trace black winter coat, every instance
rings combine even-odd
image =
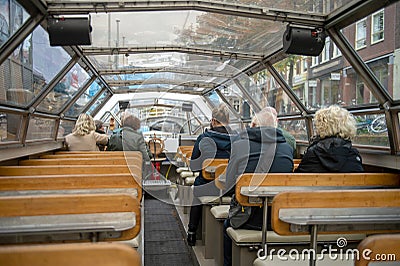
[[[280,129],[269,127],[256,127],[252,128],[248,128],[239,134],[239,139],[232,144],[232,152],[226,172],[226,176],[227,188],[231,188],[227,194],[232,194],[234,191],[234,187],[237,177],[243,173],[290,173],[293,169],[293,150],[286,141]],[[262,208],[257,207],[253,207],[251,215],[249,219],[245,225],[250,226],[255,229],[260,229],[262,224]]]
[[[351,141],[343,139],[339,137],[328,137],[323,139],[317,138],[311,144],[308,148],[301,162],[295,172],[315,172],[319,173],[334,172],[342,173],[359,172],[364,172],[361,157],[357,149],[353,148]]]

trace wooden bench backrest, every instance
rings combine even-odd
[[[65,158],[43,159],[35,159],[23,160],[19,162],[19,165],[25,166],[44,165],[122,165],[126,164],[130,165],[134,165],[142,167],[142,162],[141,158],[137,157],[131,157],[127,158],[121,157],[106,157],[102,158]]]
[[[78,265],[93,266],[112,266],[116,265],[127,266],[141,266],[141,261],[140,256],[136,250],[122,244],[112,243],[73,243],[75,244],[34,245],[12,246],[8,246],[0,248],[0,257],[1,265],[6,266],[74,266]]]
[[[141,167],[134,165],[130,166],[124,165],[48,165],[44,166],[0,166],[0,176],[6,176],[41,175],[57,175],[80,174],[114,174],[119,173],[132,174],[138,176],[138,177],[142,175],[141,171]]]
[[[105,241],[110,240],[114,241],[119,240],[126,240],[135,238],[140,230],[141,213],[140,212],[140,203],[138,199],[128,194],[80,194],[78,195],[53,195],[31,196],[0,197],[0,217],[38,216],[43,215],[77,214],[126,212],[134,212],[136,219],[136,225],[135,227],[122,232],[121,238],[105,239]]]
[[[82,189],[94,189],[117,188],[136,188],[138,195],[138,199],[142,199],[142,193],[141,180],[136,178],[129,174],[94,174],[92,175],[54,175],[32,176],[0,176],[0,191],[32,190],[59,190]]]
[[[400,184],[400,175],[391,173],[269,173],[267,174],[243,174],[239,176],[235,191],[235,195],[239,203],[245,206],[259,206],[262,204],[256,203],[249,203],[249,197],[240,194],[241,187],[252,186],[382,186],[389,186],[398,187]]]
[[[221,190],[225,189],[225,187],[224,183],[220,182],[218,177],[223,174],[225,174],[228,164],[221,164],[219,165],[218,165],[215,171],[215,183],[216,187],[220,189]]]
[[[355,266],[367,266],[371,262],[377,262],[377,259],[383,262],[387,262],[400,261],[400,234],[384,234],[382,235],[373,235],[366,238],[359,244],[357,248],[360,255],[359,260],[355,260]],[[363,251],[369,250],[372,252],[367,254]]]
[[[61,158],[93,158],[114,157],[120,157],[127,158],[131,157],[142,158],[142,156],[141,152],[137,151],[108,151],[104,152],[89,151],[85,152],[79,151],[65,151],[61,152],[57,152],[54,154],[48,154],[42,155],[39,157],[44,159]]]
[[[373,190],[367,189],[365,190],[350,190],[336,191],[332,190],[322,191],[307,191],[283,192],[274,197],[272,204],[272,227],[275,232],[281,235],[286,235],[309,234],[306,232],[291,232],[289,223],[286,223],[279,219],[279,210],[283,208],[304,208],[308,209],[315,208],[341,208],[374,207],[400,207],[400,190],[396,189],[375,189]],[[320,229],[317,234],[326,233],[334,234],[349,233],[360,233],[359,231],[355,232],[344,231],[326,232]],[[366,230],[362,232],[368,234],[381,233],[385,233],[387,232],[377,229],[375,230]]]
[[[142,156],[141,152],[139,151],[58,151],[53,154],[61,155],[59,154],[84,154],[88,155],[97,154],[101,155],[104,154],[108,154],[110,157],[111,153],[113,157],[115,155],[135,156],[137,155]]]
[[[206,167],[212,166],[216,166],[215,167],[222,164],[226,164],[228,163],[228,159],[222,159],[215,158],[211,159],[205,159],[202,164],[202,175],[204,179],[209,180],[214,180],[214,177],[210,175],[211,174],[206,171],[205,172]],[[216,175],[215,176],[216,178]]]

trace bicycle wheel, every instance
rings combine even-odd
[[[387,131],[387,129],[385,117],[384,115],[381,115],[377,117],[371,122],[371,131],[375,133],[382,133]]]

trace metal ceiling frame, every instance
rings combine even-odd
[[[86,14],[91,12],[95,13],[106,12],[128,12],[151,11],[173,11],[192,10],[244,17],[283,22],[287,22],[312,26],[323,26],[325,21],[324,15],[270,8],[263,7],[259,7],[252,5],[243,5],[224,2],[209,1],[203,0],[198,1],[194,0],[171,0],[149,1],[100,1],[84,3],[75,1],[54,1],[50,0],[46,1],[48,5],[48,12],[50,15],[67,14]]]
[[[121,80],[107,81],[107,83],[112,87],[125,86],[130,86],[151,85],[164,84],[176,86],[184,86],[196,88],[215,88],[216,84],[211,82],[197,81],[183,81],[171,79],[161,79],[149,78],[151,79],[135,80]]]

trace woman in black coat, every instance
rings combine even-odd
[[[362,159],[357,149],[353,148],[351,140],[356,134],[356,123],[354,118],[347,110],[336,105],[317,111],[314,118],[316,131],[317,135],[308,148],[301,162],[295,172],[315,172],[319,173],[330,172],[340,172],[344,173],[355,172],[363,172]]]

